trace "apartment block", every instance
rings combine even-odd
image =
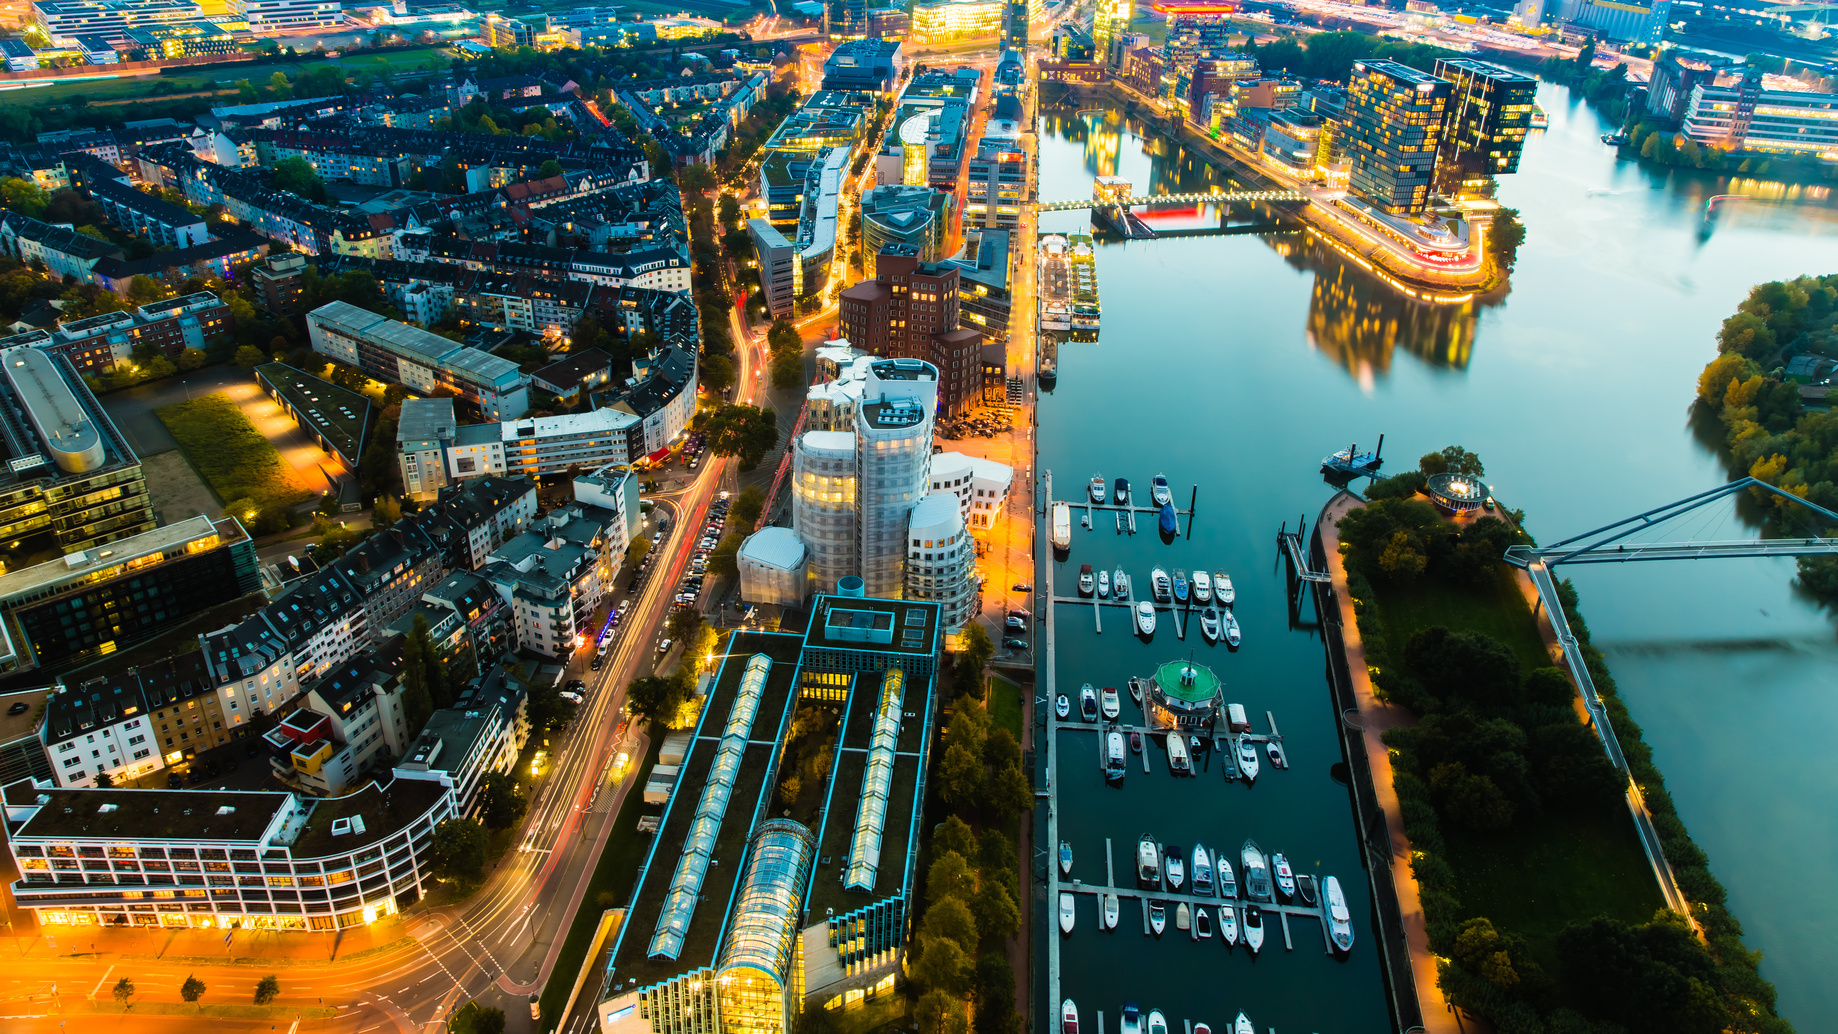
[[[454,394],[490,420],[515,419],[528,410],[528,378],[512,362],[337,300],[308,313],[308,327],[314,350],[359,368],[380,379],[405,385],[423,394],[439,391]]]
[[[922,261],[912,245],[891,245],[879,255],[876,279],[856,284],[842,292],[840,308],[841,334],[858,348],[873,355],[924,360],[936,368],[938,407],[947,414],[965,412],[979,397],[983,372],[981,333],[959,327],[960,269],[954,264]]]

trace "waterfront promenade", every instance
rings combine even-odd
[[[1391,841],[1390,857],[1393,881],[1410,951],[1413,981],[1419,998],[1423,1028],[1430,1034],[1461,1034],[1464,1030],[1463,1020],[1445,999],[1437,981],[1436,959],[1431,950],[1417,882],[1411,870],[1411,845],[1406,837],[1389,754],[1381,738],[1388,729],[1415,724],[1415,718],[1405,708],[1377,700],[1368,674],[1365,654],[1347,584],[1346,570],[1339,548],[1337,521],[1348,512],[1365,504],[1358,497],[1343,492],[1322,511],[1317,524],[1340,616],[1348,669],[1358,708],[1356,721],[1367,753],[1379,804],[1383,811]]]

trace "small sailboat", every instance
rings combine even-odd
[[[1112,575],[1112,589],[1114,598],[1125,601],[1128,597],[1130,590],[1130,580],[1122,568],[1118,567]]]
[[[1122,1016],[1120,1022],[1121,1034],[1142,1034],[1142,1021],[1138,1005],[1134,1001],[1124,1003]]]
[[[1178,530],[1175,511],[1171,503],[1163,503],[1160,508],[1158,522],[1159,531],[1164,535],[1173,536]]]
[[[1264,933],[1261,910],[1255,905],[1246,905],[1243,925],[1244,941],[1254,954],[1260,951],[1264,940]]]
[[[1062,1001],[1061,1016],[1062,1034],[1078,1034],[1078,1011],[1073,1001],[1069,998]]]
[[[1314,877],[1307,874],[1299,874],[1295,877],[1297,886],[1296,894],[1303,904],[1309,907],[1315,907],[1317,903],[1317,885]]]
[[[1090,722],[1097,720],[1099,711],[1096,693],[1090,683],[1082,685],[1080,692],[1080,710],[1083,720]]]
[[[1136,605],[1136,622],[1140,633],[1144,636],[1152,636],[1156,628],[1156,612],[1152,604],[1147,601],[1138,601]]]
[[[1194,939],[1211,939],[1212,933],[1210,912],[1205,906],[1196,906],[1194,914],[1193,931]]]
[[[1074,896],[1071,892],[1061,892],[1059,896],[1059,926],[1063,934],[1069,935],[1073,930],[1075,921]]]
[[[1223,904],[1218,907],[1218,915],[1221,938],[1229,948],[1237,944],[1239,937],[1239,930],[1234,906],[1230,904]]]
[[[1089,595],[1093,592],[1095,584],[1093,570],[1090,564],[1085,564],[1081,566],[1078,581],[1078,590],[1081,595]]]
[[[1177,845],[1169,845],[1163,849],[1164,873],[1167,887],[1171,890],[1178,890],[1182,887],[1185,877],[1185,867],[1181,848]]]
[[[1111,591],[1111,576],[1109,571],[1098,571],[1097,582],[1097,595],[1101,598],[1109,598]]]
[[[1068,696],[1062,693],[1057,695],[1055,703],[1055,711],[1056,715],[1059,719],[1064,720],[1068,718],[1070,713],[1070,701]]]
[[[1272,855],[1271,861],[1277,889],[1284,898],[1289,898],[1293,897],[1296,885],[1294,873],[1285,854],[1279,852]]]
[[[1107,495],[1107,488],[1105,480],[1101,474],[1093,475],[1089,483],[1089,492],[1092,503],[1105,504]]]
[[[1281,744],[1274,740],[1266,742],[1266,751],[1274,767],[1281,768],[1287,767]]]
[[[1198,602],[1207,603],[1212,600],[1212,579],[1206,570],[1196,569],[1193,574],[1192,581],[1192,590],[1194,597]]]
[[[1151,572],[1151,581],[1153,600],[1158,603],[1172,603],[1172,582],[1166,570],[1156,565]]]
[[[1120,900],[1117,894],[1106,894],[1103,899],[1102,921],[1105,928],[1113,930],[1117,928],[1120,912]]]
[[[1177,930],[1190,930],[1192,922],[1190,905],[1183,902],[1177,904],[1175,915],[1175,926]]]
[[[1336,947],[1342,952],[1349,951],[1353,940],[1353,933],[1350,914],[1348,910],[1345,897],[1337,877],[1329,876],[1326,881],[1325,892],[1330,935]]]
[[[1241,628],[1233,610],[1228,609],[1223,613],[1224,631],[1225,637],[1230,647],[1235,649],[1241,644]]]
[[[1246,839],[1241,852],[1241,860],[1244,870],[1246,899],[1252,901],[1272,901],[1273,895],[1264,853],[1253,840]]]
[[[1167,1022],[1159,1010],[1151,1010],[1148,1019],[1148,1034],[1168,1034]]]
[[[1202,844],[1195,842],[1190,858],[1192,870],[1191,877],[1192,893],[1197,896],[1210,897],[1213,893],[1213,867],[1210,860],[1211,857]]]
[[[1237,1016],[1235,1021],[1233,1034],[1256,1034],[1254,1025],[1242,1011]]]
[[[1177,568],[1174,573],[1173,586],[1173,591],[1176,601],[1184,604],[1189,600],[1190,586],[1185,569]]]
[[[1145,834],[1139,839],[1138,856],[1138,880],[1140,885],[1159,888],[1161,879],[1161,865],[1159,848],[1151,836]]]
[[[1063,840],[1059,843],[1058,852],[1059,867],[1063,875],[1069,875],[1073,862],[1073,852],[1068,842]]]
[[[1165,929],[1166,923],[1166,914],[1163,904],[1159,901],[1150,901],[1149,906],[1149,918],[1151,929],[1156,936],[1161,935]]]
[[[1238,743],[1238,749],[1237,758],[1239,766],[1246,779],[1254,782],[1258,775],[1260,766],[1255,744],[1247,738],[1240,736]]]
[[[1201,632],[1208,642],[1216,643],[1220,637],[1221,625],[1219,610],[1209,604],[1201,613],[1200,618]]]
[[[1164,475],[1159,473],[1152,478],[1151,485],[1151,493],[1154,504],[1159,507],[1171,504],[1172,496],[1168,481]]]
[[[1118,506],[1125,506],[1129,505],[1130,484],[1127,479],[1120,477],[1115,479],[1112,493],[1114,501]]]
[[[1220,605],[1230,607],[1235,601],[1235,590],[1229,576],[1224,571],[1215,571],[1212,577],[1213,589]]]
[[[1233,868],[1222,851],[1214,854],[1215,872],[1215,880],[1220,898],[1235,899],[1238,893],[1238,889]]]
[[[1108,721],[1115,721],[1120,716],[1120,698],[1117,690],[1113,687],[1106,686],[1101,690],[1101,711],[1104,718]]]

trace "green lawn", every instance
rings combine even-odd
[[[644,809],[642,789],[648,773],[656,762],[665,735],[660,732],[653,735],[646,755],[636,771],[629,791],[613,826],[578,912],[574,917],[555,966],[541,996],[540,1011],[544,1018],[542,1029],[548,1032],[562,1018],[560,1013],[575,982],[603,910],[597,898],[607,892],[620,907],[626,904],[653,837],[638,835],[636,828]]]
[[[1665,904],[1626,810],[1616,809],[1600,814],[1562,814],[1519,823],[1502,833],[1483,836],[1444,825],[1449,863],[1457,874],[1458,898],[1472,913],[1489,917],[1501,928],[1525,935],[1542,967],[1554,973],[1559,963],[1553,939],[1569,923],[1604,914],[1634,924],[1645,923]]]
[[[271,443],[250,423],[238,406],[221,391],[192,400],[162,407],[155,412],[221,503],[252,497],[267,502],[289,505],[308,499],[311,494],[293,485],[288,469]]]
[[[1019,742],[1022,737],[1023,708],[1022,699],[1023,688],[1017,684],[999,676],[992,676],[987,680],[988,706],[994,728],[1007,728]]]
[[[1392,657],[1400,659],[1410,635],[1422,628],[1440,625],[1455,631],[1472,630],[1490,635],[1512,648],[1525,670],[1552,665],[1531,610],[1513,580],[1511,573],[1501,564],[1494,584],[1484,590],[1457,587],[1424,579],[1409,587],[1386,586],[1378,602]]]
[[[158,100],[163,98],[150,95],[154,85],[163,82],[173,84],[175,92],[186,93],[212,88],[214,82],[209,78],[153,76],[121,77],[83,82],[63,83],[0,93],[0,103],[32,107],[63,102],[78,94],[90,100],[125,99]]]

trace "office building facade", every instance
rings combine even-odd
[[[1345,145],[1351,160],[1350,192],[1382,213],[1397,216],[1412,216],[1423,212],[1429,199],[1443,122],[1453,89],[1448,81],[1395,62],[1385,61],[1356,61],[1349,80]]]
[[[1444,119],[1437,160],[1437,190],[1452,197],[1491,196],[1493,177],[1516,172],[1536,99],[1537,80],[1532,76],[1483,61],[1461,58],[1437,60],[1435,75],[1453,86]]]
[[[875,280],[858,283],[842,292],[839,313],[842,334],[856,347],[873,355],[924,360],[937,372],[937,409],[953,415],[966,411],[979,398],[982,378],[982,334],[959,327],[960,268],[955,263],[923,261],[917,248],[905,244],[889,246],[878,255]]]

